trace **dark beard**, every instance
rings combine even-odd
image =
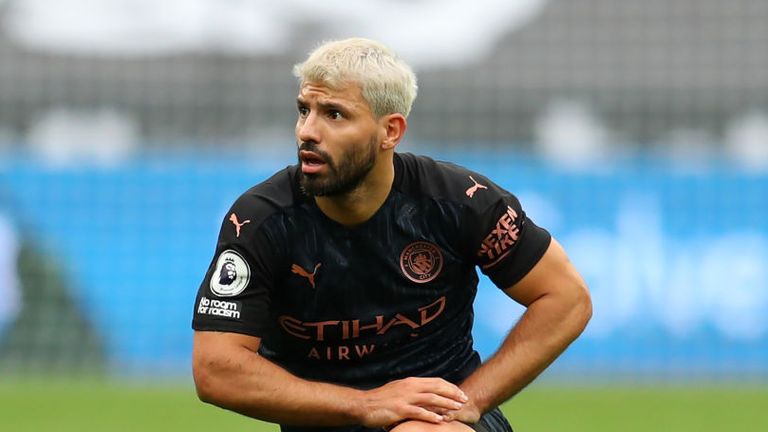
[[[316,143],[310,141],[301,143],[299,150],[311,151],[321,156],[327,165],[329,172],[327,179],[315,174],[306,174],[299,170],[299,180],[301,188],[305,194],[312,197],[319,196],[335,196],[347,194],[357,188],[364,180],[375,165],[377,153],[377,138],[372,136],[367,149],[352,150],[341,159],[337,165],[333,160],[330,155],[316,148]]]

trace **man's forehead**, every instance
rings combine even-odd
[[[322,102],[338,102],[350,104],[362,104],[368,106],[363,98],[361,88],[355,83],[350,83],[337,87],[331,87],[323,83],[305,82],[300,86],[298,98],[306,101],[308,99],[317,99]]]

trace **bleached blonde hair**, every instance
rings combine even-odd
[[[333,89],[339,89],[353,83],[359,85],[363,96],[374,115],[378,118],[386,114],[399,113],[407,117],[417,94],[417,85],[415,75],[411,68],[390,49],[381,43],[366,38],[351,38],[347,39],[325,42],[312,51],[306,61],[295,65],[292,72],[299,80],[300,85],[306,82],[321,83]]]

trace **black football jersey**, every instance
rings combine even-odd
[[[213,260],[198,291],[194,312],[193,329],[244,333],[262,338],[259,353],[299,377],[369,389],[393,380],[413,376],[441,377],[457,384],[481,364],[472,342],[473,306],[478,280],[477,267],[502,289],[519,281],[538,261],[550,244],[550,235],[527,218],[517,198],[481,175],[453,164],[405,153],[394,154],[395,176],[393,186],[382,207],[366,222],[350,228],[328,218],[310,197],[305,196],[298,185],[299,166],[290,166],[241,195],[224,218]]]

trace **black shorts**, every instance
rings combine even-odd
[[[512,428],[498,407],[483,415],[478,423],[469,426],[477,432],[513,432]]]

